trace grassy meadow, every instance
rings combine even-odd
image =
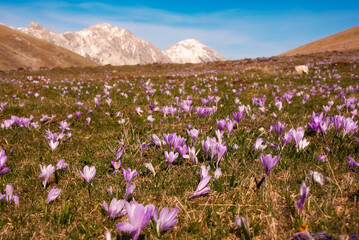
[[[109,231],[112,239],[132,239],[131,232],[119,231],[115,226],[122,222],[130,222],[127,214],[111,219],[103,206],[103,201],[110,203],[113,198],[123,199],[130,182],[136,186],[125,200],[130,203],[134,201],[145,206],[151,204],[161,212],[163,208],[178,208],[177,223],[168,231],[158,231],[153,218],[141,229],[140,239],[288,239],[303,236],[319,239],[353,239],[359,231],[359,165],[349,161],[348,156],[359,162],[358,145],[357,115],[359,92],[359,51],[350,51],[291,57],[250,59],[191,65],[156,64],[140,66],[108,66],[85,68],[58,68],[34,71],[8,71],[0,73],[0,146],[8,160],[1,168],[11,168],[0,176],[0,193],[4,195],[0,203],[0,239],[106,239],[104,231]],[[180,153],[170,167],[164,152],[179,152],[163,142],[163,134],[175,133],[186,140],[181,146],[195,147],[198,163],[192,158],[183,158]],[[45,188],[39,164],[56,166],[61,158],[69,165],[50,174]],[[201,166],[210,166],[208,173],[211,177],[205,188],[211,191],[191,198],[201,181]],[[208,137],[227,149],[219,161],[216,146],[206,155],[202,143]],[[267,176],[261,161],[261,154],[280,157]],[[88,184],[78,172],[86,167],[96,166],[96,174]],[[6,201],[6,187],[10,183],[19,202]],[[121,169],[137,170],[138,174],[127,183]],[[303,64],[309,66],[309,74],[296,74],[294,67]],[[53,201],[47,202],[49,191],[55,187],[62,191]],[[294,131],[303,131],[306,142],[296,143],[293,137]],[[239,227],[235,221],[237,215],[247,220],[247,227]],[[194,142],[188,133],[194,128],[200,131]],[[121,161],[121,167],[115,173],[111,160]],[[309,189],[305,198],[300,192],[303,181]],[[279,122],[286,126],[277,134],[273,126]],[[244,114],[237,123],[234,118],[233,112]],[[217,120],[223,120],[226,125],[221,132]],[[152,141],[153,134],[159,137],[161,146]],[[143,164],[152,163],[155,175]],[[116,151],[122,147],[124,152],[116,159]],[[296,206],[301,198],[304,202],[302,210]],[[334,121],[334,116],[341,116],[339,125]],[[60,122],[70,124],[61,129]],[[112,195],[108,194],[109,184],[112,188]],[[313,131],[313,120],[317,126]]]

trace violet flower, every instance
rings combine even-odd
[[[111,202],[109,208],[108,206],[106,202],[107,201],[103,201],[103,207],[108,214],[110,215],[110,219],[114,219],[118,217],[120,217],[126,214],[126,210],[124,209],[123,209],[126,202],[125,200],[118,200],[115,198],[113,198]]]
[[[254,152],[257,152],[259,150],[263,150],[267,148],[267,145],[262,144],[264,143],[264,140],[262,138],[258,137],[256,140],[254,147]]]
[[[309,170],[309,172],[308,179],[313,178],[313,180],[322,186],[323,186],[325,181],[329,181],[330,179],[327,177],[325,177],[320,173],[316,171]]]
[[[45,165],[41,165],[40,163],[41,174],[39,175],[40,179],[42,177],[44,178],[43,183],[45,189],[46,187],[46,186],[48,179],[52,176],[56,169],[57,168],[51,165],[53,164],[51,164],[46,167]]]
[[[131,202],[131,203],[126,202],[125,205],[126,209],[130,222],[122,222],[116,225],[116,228],[120,231],[128,232],[132,232],[132,238],[133,240],[137,240],[141,232],[147,225],[150,220],[151,217],[154,210],[154,206],[150,205],[144,206],[135,202]]]
[[[162,142],[156,134],[152,134],[151,139],[154,145],[155,143],[156,146],[160,146],[161,148]]]
[[[56,165],[56,170],[65,170],[66,167],[68,167],[68,165],[65,161],[65,159],[60,159]]]
[[[260,158],[260,159],[263,166],[265,170],[266,175],[268,176],[272,168],[278,163],[279,157],[280,156],[276,156],[272,158],[271,154],[264,156],[262,152]]]
[[[302,212],[303,207],[306,197],[308,196],[310,187],[306,187],[305,181],[303,181],[300,188],[300,199],[295,207],[300,209],[300,212]]]
[[[128,186],[130,184],[134,177],[136,177],[138,175],[138,171],[136,170],[131,171],[131,169],[129,168],[125,169],[127,170],[123,169],[122,168],[122,173],[124,176],[125,180]]]
[[[96,174],[96,170],[95,166],[93,166],[90,168],[86,165],[83,170],[83,171],[82,173],[80,169],[79,172],[81,176],[82,176],[84,180],[88,183],[93,180]]]
[[[58,197],[62,190],[60,189],[56,189],[54,186],[50,191],[48,195],[48,197],[46,201],[47,205],[48,204],[53,201]]]
[[[228,135],[230,135],[230,134],[233,129],[235,125],[235,122],[230,120],[226,122],[226,128],[228,132]]]
[[[280,136],[285,130],[285,123],[282,124],[279,120],[278,122],[272,125],[271,126],[272,130],[273,128],[275,132],[278,137],[280,137]]]
[[[173,145],[176,138],[176,133],[167,134],[163,133],[163,136],[164,140],[169,148],[170,151],[172,146]]]
[[[5,165],[7,160],[7,155],[6,157],[5,152],[6,151],[2,150],[0,152],[0,174],[4,174],[8,172],[10,169],[11,168],[7,167],[4,168]]]
[[[211,176],[209,175],[210,165],[207,166],[207,167],[204,165],[202,165],[201,168],[200,174],[201,180],[207,177],[207,176]]]
[[[126,200],[130,197],[133,196],[133,193],[136,187],[137,186],[133,183],[131,183],[126,186],[126,191],[124,197],[125,201]]]
[[[49,145],[52,151],[53,151],[58,147],[59,143],[60,142],[56,141],[50,140]]]
[[[145,167],[152,172],[155,177],[156,174],[155,169],[154,168],[152,164],[153,163],[144,163]]]
[[[192,128],[194,129],[188,130],[187,131],[188,133],[194,144],[195,144],[196,140],[196,138],[197,138],[199,134],[199,130]]]
[[[355,161],[356,160],[349,156],[347,157],[349,165],[349,169],[354,170],[355,166],[357,168],[359,168],[359,163]]]
[[[222,132],[223,130],[226,125],[226,120],[224,119],[220,120],[217,120],[217,125]]]
[[[236,226],[237,226],[242,229],[246,229],[248,232],[248,225],[247,221],[244,217],[236,216],[235,218],[235,222]]]
[[[111,175],[113,175],[117,172],[120,173],[120,169],[122,165],[122,164],[121,160],[118,160],[117,162],[113,160],[111,162],[112,167],[113,165],[114,171]]]
[[[141,156],[143,155],[143,153],[145,150],[146,149],[150,146],[150,143],[146,144],[147,143],[141,143],[141,142],[138,138],[137,142],[139,143]]]
[[[10,202],[14,201],[14,204],[17,205],[19,204],[19,194],[15,195],[13,193],[13,186],[11,184],[7,184],[6,187],[6,194],[5,199],[7,203],[12,203]]]
[[[214,172],[214,179],[219,179],[222,175],[222,173],[221,168],[217,167],[217,168]]]
[[[177,153],[172,152],[172,150],[169,154],[166,150],[164,154],[166,158],[168,163],[169,163],[169,169],[170,169],[173,162],[177,159],[179,154]]]
[[[197,156],[199,152],[199,149],[196,153],[196,150],[194,146],[191,148],[189,148],[189,154],[184,157],[184,158],[188,158],[192,160],[193,163],[196,164],[198,163],[198,160]]]
[[[236,122],[239,123],[239,121],[243,118],[243,114],[245,113],[242,112],[232,112],[232,114]]]
[[[123,147],[122,147],[118,149],[115,154],[115,160],[119,160],[121,157],[123,153]]]
[[[173,208],[169,213],[169,209],[166,207],[162,209],[162,210],[159,217],[158,216],[158,211],[156,208],[153,213],[153,218],[156,224],[156,228],[158,233],[160,233],[160,231],[166,231],[172,229],[174,225],[175,225],[178,223],[178,219],[176,217],[178,213],[178,209],[177,208]]]
[[[208,176],[202,179],[199,184],[196,190],[195,191],[189,198],[191,198],[204,195],[210,192],[210,188],[208,184],[211,178],[211,177],[209,174]]]
[[[92,118],[88,117],[86,119],[87,125],[90,125],[91,119]]]
[[[217,154],[218,152],[217,157],[218,157],[217,160],[217,166],[218,166],[220,161],[223,156],[227,151],[227,146],[226,148],[225,144],[217,144]]]

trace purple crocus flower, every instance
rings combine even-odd
[[[344,118],[342,121],[342,126],[344,131],[343,136],[343,137],[347,134],[351,132],[353,132],[354,133],[358,127],[357,123],[359,122],[357,121],[355,122],[351,119],[353,118],[348,117],[350,118]]]
[[[225,144],[217,144],[217,154],[218,152],[217,157],[218,157],[217,160],[217,166],[218,166],[220,161],[223,156],[227,151],[227,146],[226,148]]]
[[[91,119],[92,118],[88,117],[86,119],[87,124],[89,125],[91,121]]]
[[[222,173],[221,168],[217,167],[217,168],[214,172],[214,179],[219,179],[222,175]]]
[[[235,222],[236,226],[238,226],[240,228],[248,230],[248,225],[247,221],[244,217],[236,216],[235,218]],[[245,226],[242,226],[242,222],[243,224]]]
[[[90,168],[86,165],[83,170],[83,171],[82,173],[80,169],[79,172],[81,176],[82,176],[84,180],[88,183],[93,180],[96,174],[96,170],[95,166],[93,166]]]
[[[106,189],[106,191],[111,197],[113,194],[113,189],[111,185],[110,184],[108,189]]]
[[[305,183],[305,181],[303,181],[300,188],[300,200],[298,202],[296,206],[296,208],[300,209],[300,212],[302,212],[303,207],[305,200],[309,193],[309,187],[310,189],[309,185],[308,188]]]
[[[166,150],[164,154],[166,158],[168,163],[169,163],[169,167],[170,169],[172,164],[178,157],[178,153],[175,153],[171,151],[169,154]]]
[[[264,156],[262,152],[260,158],[260,159],[263,166],[265,170],[266,175],[268,176],[272,168],[278,163],[279,157],[280,156],[276,156],[272,158],[271,154]]]
[[[62,190],[60,189],[56,189],[58,188],[53,187],[50,191],[48,195],[48,197],[46,201],[47,205],[48,204],[53,201],[58,197]]]
[[[116,228],[120,231],[128,232],[132,232],[132,238],[133,240],[137,240],[141,232],[147,225],[151,218],[152,214],[154,210],[154,206],[150,205],[144,206],[135,202],[131,202],[131,203],[126,202],[125,205],[126,209],[130,222],[122,222],[116,225]]]
[[[65,169],[68,165],[65,161],[65,159],[60,159],[56,165],[56,170],[65,170]]]
[[[243,114],[245,113],[242,112],[232,112],[232,114],[236,122],[239,123],[242,118],[243,118]]]
[[[292,138],[294,141],[297,148],[298,148],[300,143],[304,136],[304,129],[302,127],[298,127],[297,130],[294,130],[293,128],[292,133]]]
[[[124,197],[125,201],[126,200],[130,197],[133,196],[133,193],[136,187],[137,186],[133,183],[129,183],[131,184],[127,185],[126,190]]]
[[[7,173],[10,169],[11,168],[7,167],[4,168],[5,165],[7,160],[7,155],[6,157],[5,152],[6,151],[2,150],[0,152],[0,174],[1,174]]]
[[[271,129],[274,129],[275,132],[278,137],[280,137],[280,136],[285,130],[285,123],[282,124],[279,120],[276,124],[271,125]]]
[[[328,159],[327,155],[318,155],[317,160],[317,162],[322,161],[323,162],[327,162],[328,160]]]
[[[263,150],[267,148],[267,145],[262,144],[264,143],[264,140],[262,138],[258,137],[256,140],[254,147],[254,152],[257,152],[259,150]]]
[[[323,119],[323,112],[319,114],[316,114],[314,111],[311,117],[311,120],[312,122],[308,124],[309,128],[311,128],[313,131],[317,132],[319,131],[320,123]]]
[[[121,157],[123,153],[123,147],[121,147],[116,151],[115,156],[115,160],[119,160]]]
[[[81,116],[82,112],[78,111],[76,111],[75,114],[77,118],[78,120],[80,116]]]
[[[349,156],[347,157],[349,165],[349,169],[353,169],[352,170],[356,167],[359,168],[359,163],[355,161],[355,159]]]
[[[122,165],[122,164],[121,160],[118,160],[117,162],[113,160],[111,162],[112,167],[113,165],[114,171],[111,175],[115,174],[116,172],[120,173],[120,169]]]
[[[152,134],[151,139],[154,145],[155,144],[157,146],[161,146],[162,145],[162,141],[160,139],[156,134]]]
[[[153,163],[147,162],[149,163],[144,163],[145,167],[152,172],[155,177],[156,174],[155,169],[154,168],[152,164]]]
[[[201,168],[200,174],[201,180],[207,177],[207,176],[211,176],[209,175],[210,165],[207,166],[207,167],[204,165],[202,165]]]
[[[124,176],[125,180],[128,186],[130,184],[134,177],[136,177],[138,175],[138,171],[136,170],[131,171],[131,169],[129,168],[125,169],[127,170],[123,169],[122,168],[122,173]]]
[[[195,191],[189,198],[200,196],[204,195],[210,192],[210,188],[208,184],[211,178],[211,177],[209,174],[208,176],[202,179],[199,184],[196,190]]]
[[[235,122],[230,120],[228,121],[226,121],[226,128],[228,132],[228,135],[230,135],[230,134],[233,129],[235,125]]]
[[[339,116],[341,115],[337,115],[333,117],[331,117],[332,124],[334,125],[334,126],[337,132],[342,126],[342,122],[344,118],[345,117]]]
[[[53,151],[58,147],[59,143],[60,142],[56,141],[50,140],[49,145],[52,151]]]
[[[178,151],[182,158],[186,158],[185,157],[189,149],[187,145],[182,145],[184,146],[179,146],[177,147]]]
[[[194,129],[188,130],[187,131],[188,133],[193,142],[194,144],[196,140],[196,138],[197,138],[199,134],[199,130],[192,128]]]
[[[158,210],[156,209],[154,210],[153,215],[154,220],[156,224],[156,228],[158,233],[160,233],[160,231],[166,231],[172,229],[174,225],[175,225],[178,223],[178,219],[176,217],[178,213],[178,209],[177,208],[173,208],[169,213],[169,209],[166,207],[162,209],[162,210],[159,217],[158,216]]]
[[[224,119],[220,120],[217,120],[217,125],[222,132],[223,130],[226,125],[226,120]]]
[[[206,141],[202,140],[201,145],[202,143],[202,147],[204,151],[205,155],[206,158],[210,150],[211,143],[208,137],[207,136],[207,140]]]
[[[40,179],[42,177],[44,178],[43,183],[45,189],[46,187],[46,186],[48,179],[52,176],[56,169],[57,168],[51,165],[53,164],[51,164],[46,167],[45,165],[41,165],[40,163],[41,174],[39,175]]]
[[[169,148],[170,151],[172,146],[173,145],[176,138],[176,133],[167,134],[163,133],[163,136],[164,140]]]
[[[66,130],[70,130],[69,125],[70,127],[70,123],[68,123],[65,121],[61,121],[60,124],[60,128],[62,131],[63,132]]]
[[[110,215],[110,219],[114,219],[118,217],[120,217],[126,214],[126,211],[123,209],[126,202],[125,200],[118,200],[115,198],[113,198],[111,202],[109,208],[108,206],[106,202],[107,201],[103,201],[103,207],[108,214]]]
[[[17,205],[19,204],[19,199],[18,195],[20,194],[14,195],[13,192],[13,186],[11,184],[7,184],[6,187],[6,194],[5,199],[7,203],[11,203],[11,201],[14,201],[14,204]]]
[[[145,150],[146,149],[151,145],[150,143],[146,144],[147,143],[141,143],[141,142],[138,138],[137,142],[139,143],[141,156],[143,155],[143,153]]]

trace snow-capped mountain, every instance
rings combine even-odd
[[[164,51],[169,58],[170,58],[173,63],[199,63],[204,62],[223,61],[228,60],[219,54],[219,53],[195,39],[188,39],[171,46]]]
[[[36,22],[31,22],[28,27],[17,29],[23,32],[45,40],[70,50],[76,53],[103,65],[107,64],[118,65],[129,65],[155,63],[198,63],[202,62],[227,60],[212,49],[193,39],[185,40],[170,47],[165,51],[162,51],[149,42],[137,37],[129,31],[106,23],[95,25],[77,32],[69,32],[61,34],[45,28]]]

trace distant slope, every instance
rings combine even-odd
[[[321,52],[332,51],[336,50],[339,51],[355,49],[359,49],[359,25],[354,27],[335,34],[321,39],[299,47],[284,53],[283,53],[278,56],[290,56],[300,54],[307,54]]]
[[[32,68],[46,67],[50,68],[55,67],[67,67],[74,66],[78,67],[87,66],[97,66],[96,63],[77,54],[63,48],[50,43],[44,40],[39,39],[16,30],[10,28],[0,24],[0,69],[5,70],[33,67]]]

